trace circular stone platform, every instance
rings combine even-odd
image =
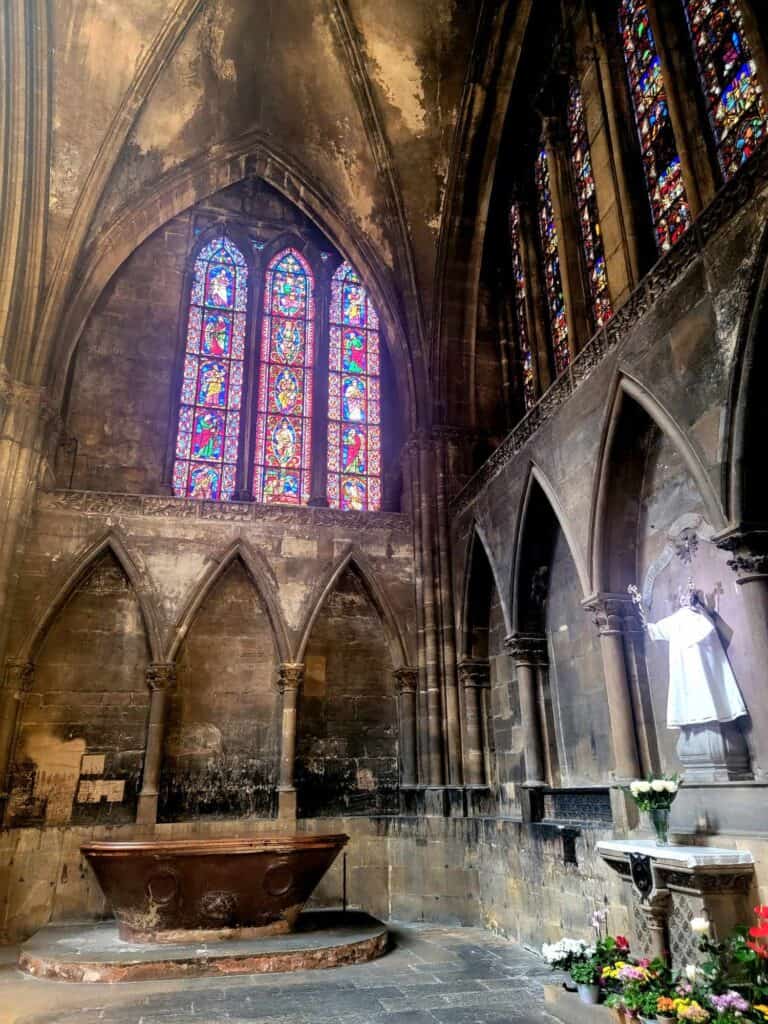
[[[70,925],[47,925],[21,946],[18,963],[20,970],[36,977],[77,982],[98,982],[109,983],[218,975],[279,972],[362,963],[382,955],[387,949],[387,930],[383,923],[362,912],[307,911],[301,914],[296,932],[254,939],[190,944],[159,944],[126,942],[119,939],[116,921]]]

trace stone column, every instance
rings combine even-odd
[[[728,565],[737,574],[736,583],[740,587],[750,628],[743,642],[749,645],[752,663],[758,668],[754,679],[748,678],[739,681],[752,724],[751,740],[753,759],[753,772],[756,779],[768,780],[768,703],[764,696],[765,667],[768,663],[768,528],[750,528],[744,524],[724,531],[713,538],[718,547],[730,553]]]
[[[631,601],[621,595],[598,594],[584,602],[584,607],[592,613],[599,634],[610,720],[614,762],[614,778],[616,783],[626,782],[639,776],[641,769],[624,645],[624,614],[632,610]]]
[[[459,678],[464,694],[465,726],[465,781],[467,785],[483,787],[487,785],[485,765],[485,733],[483,717],[483,690],[488,689],[490,684],[490,667],[487,659],[462,658],[458,665]]]
[[[31,688],[34,677],[34,666],[26,662],[9,659],[6,663],[0,698],[0,821],[2,821],[9,794],[9,784],[8,773],[15,740],[20,720],[21,713],[27,694]]]
[[[565,129],[559,119],[550,117],[544,121],[544,139],[549,167],[550,185],[555,224],[557,232],[560,269],[568,328],[568,342],[572,360],[593,333],[590,305],[586,287],[582,241],[577,213],[574,201],[572,179],[567,149],[568,141]]]
[[[294,782],[294,770],[295,762],[298,694],[303,681],[304,665],[300,663],[281,663],[280,668],[279,688],[282,695],[282,714],[281,747],[278,789],[278,818],[296,818],[296,792]]]
[[[537,677],[539,667],[546,664],[546,638],[541,634],[518,633],[512,634],[505,639],[505,645],[515,664],[521,714],[521,725],[525,740],[525,777],[523,785],[529,788],[542,787],[547,785],[545,766],[543,738],[538,696]]]
[[[418,669],[410,666],[402,666],[394,671],[396,689],[398,693],[399,719],[399,737],[401,772],[401,785],[409,787],[417,785],[417,705]]]
[[[156,662],[150,664],[146,671],[146,682],[150,692],[150,704],[141,790],[139,794],[136,819],[138,824],[155,824],[157,820],[158,796],[164,744],[168,694],[176,679],[176,666],[174,662]]]

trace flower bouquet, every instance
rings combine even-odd
[[[652,777],[644,780],[635,780],[629,785],[628,790],[640,810],[648,812],[656,834],[657,845],[668,845],[669,811],[679,789],[677,776]]]

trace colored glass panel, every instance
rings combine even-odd
[[[558,236],[554,218],[549,169],[546,151],[541,147],[535,164],[535,176],[538,199],[538,213],[540,237],[544,263],[544,282],[549,316],[555,371],[556,375],[560,374],[569,366],[570,356],[568,342],[568,332],[560,265]]]
[[[275,256],[266,270],[262,330],[254,469],[254,492],[256,500],[276,504],[307,504],[310,494],[313,339],[313,276],[303,257],[295,249],[287,249]]]
[[[207,244],[196,259],[187,322],[186,343],[173,474],[173,491],[176,496],[214,500],[231,500],[235,489],[240,430],[247,298],[247,268],[243,255],[228,238],[218,238]]]
[[[705,94],[709,116],[724,177],[728,180],[750,156],[765,137],[768,130],[768,119],[765,98],[758,80],[756,69],[744,31],[741,12],[735,0],[683,0],[694,47],[699,74]]]
[[[595,327],[605,326],[613,314],[608,287],[605,256],[601,231],[588,137],[581,93],[576,81],[572,79],[569,95],[568,122],[571,161],[574,177],[578,217],[587,272]]]
[[[686,197],[681,164],[674,137],[660,63],[646,5],[642,0],[622,0],[620,10],[620,25],[631,97],[658,246],[661,251],[668,251],[690,227],[691,216]]]
[[[536,389],[532,350],[531,348],[526,311],[526,281],[523,268],[520,227],[520,207],[515,203],[510,207],[509,224],[512,272],[513,282],[513,306],[515,325],[522,375],[522,387],[525,410],[528,411],[536,403]]]
[[[327,495],[331,507],[350,510],[378,510],[381,506],[380,354],[379,319],[364,286],[353,266],[344,261],[333,275],[329,316],[330,334],[329,361],[329,411],[327,468],[328,472]]]

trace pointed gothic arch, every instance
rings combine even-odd
[[[525,544],[530,524],[535,520],[535,508],[537,503],[541,509],[541,500],[548,506],[564,536],[574,564],[583,596],[589,594],[589,577],[582,553],[574,535],[569,519],[565,513],[554,489],[544,473],[535,464],[531,462],[520,506],[515,537],[512,582],[511,620],[512,632],[525,631],[522,624],[521,595],[525,570]],[[540,498],[539,502],[535,501],[537,494]]]
[[[242,539],[237,539],[219,557],[212,560],[208,568],[194,586],[176,622],[175,630],[165,659],[168,663],[175,661],[198,611],[216,584],[235,561],[240,561],[253,585],[269,619],[276,653],[280,662],[293,662],[287,628],[276,594],[276,589],[269,565],[261,552],[252,548]]]
[[[505,636],[510,633],[511,629],[506,590],[501,584],[498,569],[490,551],[490,547],[480,524],[475,519],[472,524],[469,541],[466,550],[462,580],[459,623],[457,649],[459,657],[470,656],[471,633],[470,612],[473,573],[476,569],[476,559],[479,551],[487,563],[500,603],[504,622]]]
[[[408,664],[407,651],[404,635],[395,615],[388,597],[378,581],[375,571],[362,551],[354,545],[350,545],[320,581],[310,600],[307,614],[299,632],[299,640],[295,661],[302,662],[310,639],[313,627],[321,610],[334,589],[344,571],[349,568],[355,572],[379,615],[385,634],[392,661],[393,667],[397,669]]]
[[[611,527],[611,496],[618,486],[615,472],[618,452],[627,440],[621,436],[620,429],[631,409],[639,410],[673,445],[682,459],[701,496],[710,523],[717,530],[726,526],[719,498],[700,457],[691,444],[684,431],[665,408],[646,387],[621,370],[615,378],[604,423],[593,487],[590,511],[588,559],[592,592],[610,592],[608,559],[606,553]]]
[[[124,541],[116,530],[111,529],[82,550],[64,574],[43,614],[26,638],[17,657],[19,661],[26,663],[34,662],[53,623],[67,604],[90,569],[103,554],[110,552],[126,575],[138,600],[152,661],[160,661],[162,657],[162,637],[153,586],[146,571],[138,565],[129,553]]]

